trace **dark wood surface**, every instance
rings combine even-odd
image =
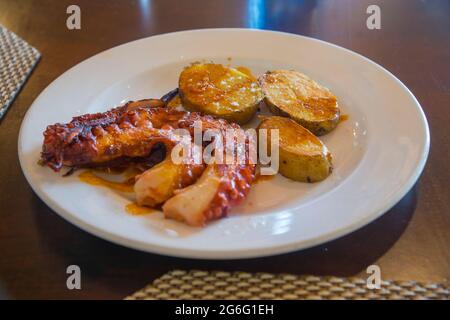
[[[121,299],[171,269],[217,269],[348,276],[366,276],[365,269],[370,263],[381,266],[382,278],[440,282],[447,282],[450,274],[449,141],[450,61],[450,1],[424,1],[399,0],[393,1],[268,1],[261,0],[237,1],[224,0],[218,1],[165,1],[86,0],[52,1],[0,0],[0,23],[26,40],[42,52],[42,59],[0,124],[0,298],[104,298]],[[385,215],[369,225],[343,238],[308,250],[267,258],[233,261],[202,261],[173,258],[139,252],[112,244],[88,234],[66,222],[44,204],[29,187],[20,169],[17,154],[17,139],[20,125],[26,111],[41,91],[59,75],[79,62],[103,50],[139,38],[173,31],[209,27],[250,27],[285,31],[325,40],[358,52],[387,68],[408,86],[423,106],[431,129],[431,152],[422,177],[409,193]],[[70,31],[66,28],[66,9],[69,4],[79,4],[82,12],[82,30]],[[66,290],[66,267],[71,264],[78,264],[82,271],[82,290]],[[369,4],[378,4],[381,9],[382,29],[371,31],[366,28],[366,9]]]

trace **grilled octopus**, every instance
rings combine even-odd
[[[103,113],[89,114],[75,117],[67,124],[56,124],[48,126],[44,133],[44,140],[40,162],[58,172],[63,166],[71,168],[113,166],[143,162],[152,167],[136,177],[134,188],[138,204],[154,207],[161,204],[165,217],[178,220],[193,226],[204,226],[208,221],[225,217],[231,207],[242,202],[248,194],[255,175],[255,165],[249,161],[248,152],[244,150],[245,162],[231,164],[197,163],[190,160],[175,164],[170,155],[171,150],[181,141],[182,137],[176,133],[176,129],[186,129],[193,137],[196,124],[201,123],[203,131],[210,129],[220,132],[224,137],[226,129],[234,129],[239,132],[240,127],[227,121],[195,113],[166,109],[166,100],[162,99],[148,99],[132,102]]]

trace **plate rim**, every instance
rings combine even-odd
[[[57,214],[65,220],[86,232],[113,243],[130,248],[150,253],[183,258],[224,260],[235,259],[241,259],[272,256],[305,249],[337,239],[359,229],[380,217],[398,203],[411,189],[418,180],[424,169],[429,154],[430,144],[430,132],[428,123],[425,113],[418,100],[405,84],[389,71],[379,64],[361,54],[335,44],[319,39],[287,32],[268,30],[244,28],[204,28],[178,31],[154,35],[133,40],[104,50],[79,62],[61,74],[42,90],[28,109],[21,123],[18,138],[18,153],[21,169],[27,181],[37,196]],[[378,210],[344,227],[336,229],[332,232],[306,240],[292,241],[287,244],[281,244],[257,249],[253,248],[244,249],[237,252],[228,250],[210,250],[177,248],[130,239],[96,226],[81,219],[62,208],[59,204],[49,197],[32,183],[29,174],[24,168],[23,159],[24,155],[21,147],[23,139],[23,128],[29,117],[31,109],[40,96],[45,94],[52,85],[63,77],[73,69],[85,62],[114,49],[149,39],[184,33],[207,32],[231,32],[254,32],[278,34],[295,38],[299,37],[307,40],[324,44],[357,56],[386,74],[402,88],[412,100],[417,110],[424,129],[424,142],[420,149],[420,157],[413,172],[392,200],[384,203]]]

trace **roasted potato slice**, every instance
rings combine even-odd
[[[339,121],[340,112],[336,98],[330,91],[305,75],[299,72],[286,70],[276,70],[267,72],[258,79],[265,97],[265,101],[271,112],[277,115],[288,116],[318,136],[329,132],[335,128]]]
[[[263,98],[261,89],[256,79],[236,69],[218,64],[203,64],[197,63],[187,67],[181,72],[179,80],[179,94],[184,107],[191,111],[196,111],[226,119],[226,120],[243,124],[248,122],[253,116],[256,111],[259,104]]]
[[[270,153],[270,145],[271,129],[279,129],[279,172],[284,176],[293,180],[307,182],[314,182],[323,180],[332,172],[332,157],[326,146],[314,135],[308,130],[291,119],[277,116],[264,118],[258,127],[258,130],[267,129],[267,144]]]

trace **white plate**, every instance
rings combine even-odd
[[[425,164],[429,148],[429,130],[423,111],[414,96],[397,78],[375,63],[353,52],[331,44],[305,37],[284,33],[243,29],[206,29],[165,34],[128,43],[103,52],[79,64],[62,75],[44,90],[29,109],[22,124],[19,139],[19,156],[22,169],[29,183],[41,199],[64,218],[81,228],[104,239],[126,246],[150,252],[182,257],[220,259],[266,256],[300,249],[319,244],[346,234],[368,223],[383,214],[404,196],[418,178]],[[214,222],[204,228],[192,228],[170,220],[166,220],[159,214],[144,216],[131,216],[123,210],[129,200],[105,188],[92,186],[80,182],[76,174],[65,178],[37,164],[45,127],[56,122],[68,122],[72,116],[106,110],[130,99],[158,97],[177,86],[178,73],[189,63],[203,59],[249,67],[257,75],[274,68],[294,69],[302,71],[326,86],[337,96],[343,111],[350,118],[322,139],[333,153],[335,170],[330,177],[321,183],[311,184],[293,182],[280,176],[255,185],[245,203],[232,211],[231,217]]]

